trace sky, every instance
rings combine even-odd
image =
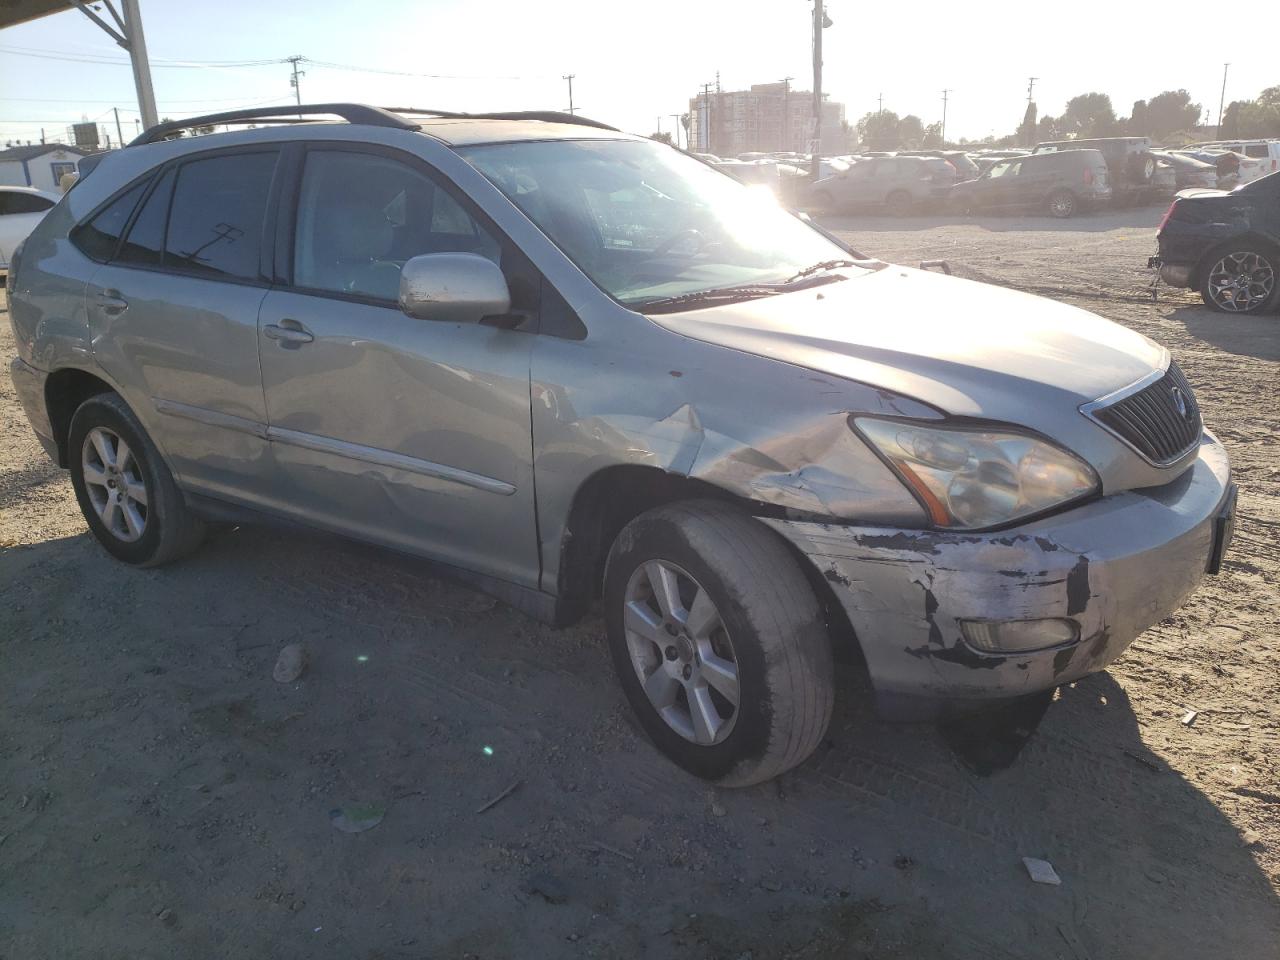
[[[332,4],[323,0],[219,0],[215,3],[140,0],[160,116],[177,118],[293,99],[289,63],[224,67],[210,62],[278,61],[293,54],[308,57],[300,83],[304,102],[343,100],[455,110],[565,109],[569,104],[565,74],[574,74],[574,105],[585,115],[637,133],[668,131],[704,82],[734,90],[791,76],[793,89],[811,89],[811,0],[648,0],[644,4],[573,0],[362,0]],[[1071,95],[1095,90],[1110,94],[1118,114],[1166,89],[1186,88],[1216,123],[1224,60],[1231,60],[1226,100],[1254,98],[1264,87],[1280,84],[1280,67],[1269,39],[1280,34],[1280,2],[1226,7],[1249,21],[1246,35],[1261,42],[1204,43],[1203,31],[1236,30],[1191,0],[1114,0],[1106,4],[1035,0],[981,5],[919,0],[902,3],[826,0],[833,26],[824,31],[824,89],[845,105],[850,123],[879,106],[932,123],[942,117],[942,90],[948,87],[947,134],[952,138],[1010,134],[1022,117],[1031,75],[1040,114],[1058,115]],[[114,107],[118,107],[126,140],[136,133],[137,104],[125,53],[79,11],[72,10],[0,31],[0,142],[65,138],[67,125],[85,119],[106,123],[115,140]]]

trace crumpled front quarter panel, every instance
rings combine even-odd
[[[848,426],[849,413],[936,419],[938,412],[913,400],[811,370],[683,337],[621,307],[584,318],[591,333],[583,341],[540,337],[533,350],[531,391],[534,452],[545,591],[556,592],[563,536],[576,492],[597,471],[620,465],[650,467],[674,475],[701,480],[751,501],[819,516],[860,518],[872,522],[916,527],[924,523],[923,510],[895,476]]]

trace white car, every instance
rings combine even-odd
[[[1224,140],[1207,142],[1194,145],[1201,149],[1218,152],[1232,152],[1241,156],[1238,179],[1239,184],[1247,183],[1280,170],[1280,140],[1272,139],[1256,139],[1252,140]]]
[[[53,208],[60,198],[59,194],[28,187],[10,186],[0,186],[0,271],[7,271],[10,258],[15,248],[28,236],[49,210]]]

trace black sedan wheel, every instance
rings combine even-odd
[[[1255,249],[1228,250],[1217,257],[1204,275],[1201,286],[1202,297],[1207,305],[1223,312],[1249,314],[1263,310],[1275,301],[1277,290],[1277,270],[1280,266],[1280,260],[1274,252]]]

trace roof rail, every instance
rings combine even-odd
[[[247,123],[260,119],[275,119],[279,122],[310,122],[300,119],[305,116],[335,115],[350,123],[410,130],[418,129],[416,125],[379,107],[352,103],[330,103],[298,106],[278,106],[246,109],[164,122],[149,128],[127,145],[134,146],[161,141],[180,131],[206,125]]]
[[[479,119],[524,121],[528,120],[579,125],[617,132],[617,128],[579,115],[553,111],[522,111],[471,113],[439,110],[427,108],[403,107],[384,107],[388,113],[429,116],[450,119]]]

